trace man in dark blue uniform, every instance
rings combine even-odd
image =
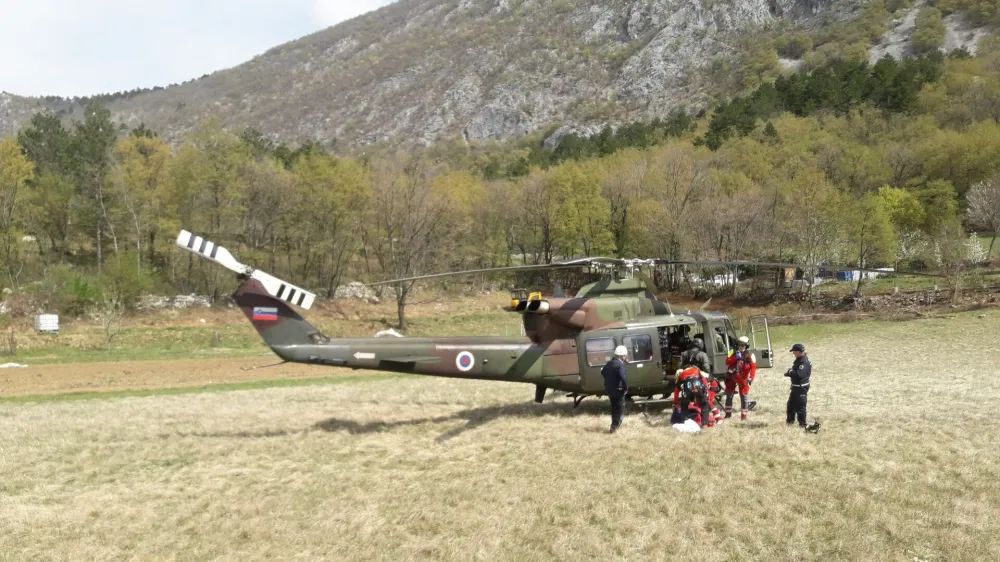
[[[601,373],[604,380],[605,391],[611,402],[611,413],[612,419],[610,433],[615,433],[622,423],[624,414],[624,399],[628,389],[625,366],[624,362],[627,356],[627,349],[620,345],[615,350],[615,355],[602,369]]]
[[[795,356],[795,360],[791,368],[783,375],[791,379],[790,393],[787,405],[786,423],[790,425],[795,423],[797,417],[798,424],[802,427],[806,427],[807,397],[810,386],[811,363],[805,352],[805,345],[797,343],[790,350]]]

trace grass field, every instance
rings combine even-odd
[[[239,364],[268,362],[265,358],[230,359],[217,365],[215,392],[146,389],[101,395],[3,398],[0,410],[0,560],[560,560],[564,559],[831,560],[1000,560],[1000,444],[991,407],[1000,397],[993,352],[1000,323],[1000,311],[991,310],[899,323],[873,322],[785,327],[774,331],[780,364],[762,373],[753,390],[760,405],[749,423],[731,423],[695,436],[670,430],[664,411],[632,409],[620,434],[608,436],[606,403],[592,398],[575,411],[566,399],[534,405],[530,386],[412,377],[366,376],[299,366],[281,366],[280,379],[224,383]],[[808,344],[815,371],[809,411],[824,424],[818,436],[784,426],[786,347],[799,339]],[[153,371],[175,370],[178,381],[194,362],[144,362]]]

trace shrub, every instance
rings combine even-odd
[[[119,260],[109,260],[100,278],[100,289],[102,297],[109,299],[117,303],[127,311],[134,311],[140,297],[151,290],[153,286],[153,280],[147,268],[138,264],[135,253],[124,254]]]
[[[813,44],[812,39],[805,33],[800,31],[795,33],[783,36],[778,38],[775,45],[780,55],[785,58],[792,59],[800,59],[807,53],[812,50]]]
[[[941,13],[937,8],[925,8],[919,12],[916,19],[912,42],[913,51],[917,54],[924,54],[938,49],[943,45],[945,36],[945,29]]]

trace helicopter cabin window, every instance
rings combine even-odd
[[[603,366],[612,358],[615,347],[616,347],[614,338],[608,337],[606,338],[597,338],[586,341],[585,348],[588,365],[592,367]]]
[[[716,326],[714,329],[715,332],[714,337],[716,349],[716,353],[726,354],[735,341],[735,339],[728,335],[726,333],[722,326]]]
[[[652,339],[647,335],[640,335],[638,336],[627,336],[623,338],[623,344],[628,351],[628,358],[630,363],[650,361],[653,357]]]
[[[728,334],[729,342],[729,349],[734,351],[738,341],[738,337],[730,320],[726,318],[725,323],[726,334]]]
[[[696,339],[700,339],[705,346],[704,349],[710,352],[712,343],[711,341],[706,341],[705,335],[703,330],[703,326],[699,323],[694,325],[690,330],[689,337],[691,340]]]

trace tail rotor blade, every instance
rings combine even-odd
[[[182,230],[179,234],[176,242],[177,246],[223,266],[238,274],[246,275],[250,273],[251,268],[237,261],[228,250],[188,231]]]
[[[271,296],[307,310],[311,308],[316,296],[312,293],[268,274],[259,270],[254,270],[250,275],[250,277],[258,280]]]
[[[210,261],[217,263],[238,274],[248,276],[259,281],[264,288],[272,297],[308,310],[312,305],[315,299],[315,294],[277,278],[269,274],[238,262],[228,250],[188,231],[182,230],[179,234],[175,244],[180,247]]]

